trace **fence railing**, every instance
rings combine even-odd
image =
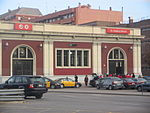
[[[24,89],[0,89],[0,101],[23,101],[25,96],[24,95]]]

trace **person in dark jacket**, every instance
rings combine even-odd
[[[78,82],[78,76],[76,74],[75,76],[74,79],[75,77],[75,82]]]
[[[86,75],[84,79],[85,85],[86,87],[88,84],[88,76]]]

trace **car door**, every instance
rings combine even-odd
[[[19,89],[26,88],[27,82],[27,81],[26,77],[20,76],[16,76],[15,79],[14,88],[18,89],[19,87]]]
[[[12,76],[12,77],[8,79],[5,83],[5,84],[4,88],[13,89],[14,88],[15,80],[15,76]]]
[[[71,80],[73,79],[68,78],[68,86],[73,87],[75,86],[75,81]]]
[[[143,90],[150,90],[150,84],[146,83],[144,84],[143,85]]]
[[[68,80],[66,79],[61,79],[61,83],[63,83],[65,87],[68,87],[69,83],[68,85]]]
[[[100,79],[99,84],[100,88],[104,88],[104,82],[105,80],[104,79]]]
[[[103,88],[106,88],[107,86],[107,82],[106,78],[103,82]]]

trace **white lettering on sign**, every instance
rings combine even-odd
[[[24,26],[21,24],[19,26],[20,29],[23,29]]]
[[[15,23],[15,30],[32,30],[32,24],[28,24],[20,23]]]
[[[106,28],[106,33],[114,33],[118,34],[116,33],[121,34],[129,34],[130,33],[130,29],[120,29],[110,28]]]

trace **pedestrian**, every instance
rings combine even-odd
[[[133,72],[132,77],[133,78],[135,78],[135,74]]]
[[[75,77],[75,82],[78,82],[78,76],[76,74],[75,76],[74,79]]]
[[[68,80],[68,77],[66,77],[66,80]]]
[[[88,76],[86,75],[84,79],[85,85],[86,87],[88,84]]]

